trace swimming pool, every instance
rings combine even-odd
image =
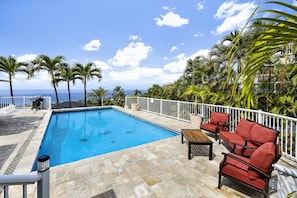
[[[108,109],[62,112],[56,112],[52,114],[40,147],[37,158],[45,154],[50,156],[50,166],[54,166],[71,162],[86,158],[124,149],[151,142],[175,136],[177,135],[176,133],[149,123],[114,109],[110,108]],[[36,170],[36,162],[33,168],[33,170]]]

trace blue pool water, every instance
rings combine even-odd
[[[95,110],[53,113],[49,123],[38,154],[38,157],[46,154],[50,156],[50,165],[53,166],[67,163],[94,156],[131,147],[159,140],[171,137],[178,135],[177,134],[168,130],[164,129],[121,112],[114,109],[102,109],[100,110]],[[36,170],[36,162],[33,168],[33,170]]]

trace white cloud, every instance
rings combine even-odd
[[[198,33],[194,34],[195,39],[196,38],[199,37],[203,37],[203,34],[201,33]]]
[[[96,66],[97,67],[101,69],[102,70],[112,70],[112,67],[110,66],[106,63],[102,61],[96,60],[97,61],[92,61]]]
[[[34,77],[29,79],[28,81],[27,76],[28,78],[27,74],[19,72],[17,73],[13,79],[13,87],[16,88],[31,88],[35,89],[36,88],[41,89],[45,87],[50,88],[51,88],[49,75],[47,71],[41,70],[41,71],[34,73]]]
[[[140,39],[138,35],[130,35],[129,38],[129,40],[133,40],[134,41]]]
[[[297,1],[295,0],[293,0],[292,4],[295,6],[297,6]]]
[[[181,72],[179,73],[169,74],[165,74],[161,76],[158,78],[162,84],[165,84],[172,83],[180,78],[183,73]]]
[[[189,56],[187,56],[184,54],[179,54],[179,55],[175,57],[176,61],[173,61],[165,65],[163,69],[165,70],[163,71],[168,71],[174,73],[178,73],[178,75],[181,75],[185,68],[189,59],[193,59],[197,57],[203,55],[201,56],[207,57],[210,50],[198,50],[197,52]]]
[[[184,72],[183,71],[186,66],[186,63],[188,59],[189,58],[184,55],[186,54],[180,54],[174,58],[178,60],[169,63],[164,66],[164,70],[167,71],[174,73]]]
[[[84,48],[83,49],[87,51],[98,51],[100,49],[101,43],[99,39],[96,39],[91,41],[82,47]]]
[[[198,10],[202,10],[204,7],[204,3],[206,2],[198,2],[197,4],[197,8]]]
[[[38,55],[36,54],[23,54],[25,55],[20,55],[20,56],[16,58],[17,62],[30,62],[34,60]]]
[[[177,14],[176,14],[172,11],[171,11],[164,15],[161,15],[161,18],[155,18],[157,26],[165,26],[176,27],[180,27],[189,23],[189,19],[183,18],[182,18]]]
[[[221,5],[217,11],[217,12],[214,17],[219,20],[224,19],[223,23],[217,27],[218,28],[214,31],[211,32],[215,34],[220,34],[227,31],[232,31],[239,28],[242,28],[245,24],[253,11],[256,7],[255,3],[253,2],[238,4],[234,1],[228,1],[230,2],[225,2]]]
[[[170,52],[173,52],[177,50],[177,47],[176,46],[172,46],[170,50]]]
[[[206,49],[204,50],[199,50],[195,53],[193,54],[188,58],[193,59],[194,59],[198,56],[202,56],[201,55],[205,57],[208,57],[210,50]]]
[[[130,66],[135,67],[139,66],[140,62],[148,57],[148,53],[152,51],[152,50],[151,46],[146,46],[144,43],[140,42],[130,42],[128,46],[123,49],[119,49],[114,57],[108,61],[110,63],[115,66]]]
[[[138,80],[143,78],[147,78],[156,77],[162,76],[163,72],[162,69],[158,68],[157,68],[137,67],[122,71],[112,71],[108,74],[109,78],[110,78],[115,81],[125,81]]]

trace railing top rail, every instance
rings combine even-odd
[[[199,103],[183,101],[175,101],[177,102],[189,104],[193,104],[209,106],[214,107],[228,108],[231,109],[243,111],[247,111],[255,113],[259,113],[260,112],[265,115],[274,117],[288,120],[297,122],[297,118],[288,117],[288,116],[279,115],[267,112],[260,110],[248,109],[236,107],[228,106],[219,105],[209,104]],[[170,100],[154,98],[150,98],[148,99],[162,100],[166,101],[170,101]],[[140,98],[146,99],[149,97],[137,97]],[[133,97],[129,97],[129,96],[126,98],[135,98]]]
[[[36,182],[41,180],[42,178],[43,177],[39,174],[35,175],[1,175],[0,178],[0,185],[15,185],[30,184],[34,184]]]

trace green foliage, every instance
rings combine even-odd
[[[294,191],[290,193],[285,197],[288,198],[297,198],[297,191]]]
[[[92,103],[92,104],[100,106],[101,105],[102,107],[103,101],[103,97],[106,95],[107,91],[107,90],[101,87],[97,88],[99,89],[93,89],[89,94],[88,92],[88,97],[90,98],[94,98],[96,101],[96,103]]]
[[[40,55],[32,62],[34,66],[32,69],[33,73],[32,75],[34,75],[34,72],[37,72],[41,70],[46,70],[50,76],[51,80],[51,84],[54,88],[57,104],[58,108],[59,106],[59,100],[57,91],[58,83],[59,82],[63,79],[62,78],[60,75],[59,70],[62,63],[65,58],[62,56],[57,56],[53,58],[48,57],[50,56],[44,55]]]
[[[27,63],[17,62],[16,58],[14,56],[10,56],[7,58],[0,56],[0,72],[3,72],[8,74],[8,79],[10,86],[10,93],[12,98],[13,96],[13,91],[12,80],[17,72],[24,72],[28,74],[28,78],[30,74],[30,71]],[[13,102],[14,104],[14,101]]]
[[[119,86],[116,86],[113,90],[111,99],[110,100],[111,104],[114,105],[122,106],[123,108],[125,101],[125,94],[124,89]]]
[[[85,65],[79,64],[81,63],[76,63],[73,69],[74,73],[75,72],[77,79],[80,79],[82,82],[84,86],[84,101],[86,107],[87,101],[87,81],[93,79],[93,78],[97,78],[99,83],[101,81],[102,77],[101,69],[96,67],[96,65],[92,62],[90,62]]]

